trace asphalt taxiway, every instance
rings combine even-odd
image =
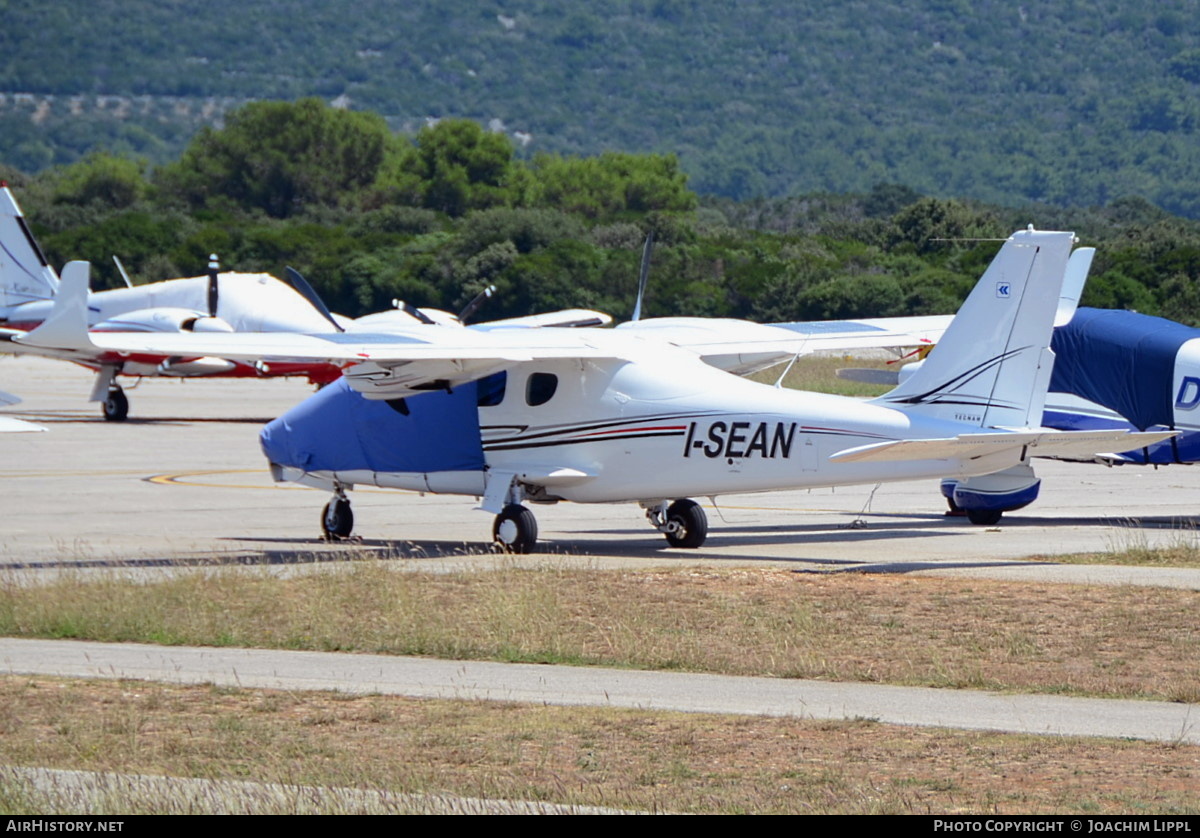
[[[372,489],[352,492],[358,539],[347,545],[323,541],[318,517],[327,495],[316,490],[271,482],[257,439],[260,426],[312,392],[302,380],[149,380],[129,391],[132,412],[126,422],[105,422],[97,406],[86,402],[92,374],[64,362],[0,356],[0,387],[24,399],[0,413],[47,426],[46,433],[0,435],[3,456],[4,514],[0,518],[0,568],[25,571],[114,566],[148,569],[214,563],[254,563],[301,570],[333,559],[388,556],[414,568],[489,567],[496,555],[490,552],[491,516],[473,509],[474,499]],[[958,572],[1025,578],[1169,585],[1200,589],[1200,571],[1031,564],[1027,557],[1194,542],[1200,507],[1200,471],[1186,465],[1155,469],[1037,461],[1043,496],[1030,508],[1006,515],[998,527],[982,528],[946,515],[935,481],[724,497],[708,507],[711,535],[700,550],[670,549],[634,504],[534,506],[540,529],[539,551],[529,561],[581,562],[593,566],[708,564],[788,567],[799,571]]]

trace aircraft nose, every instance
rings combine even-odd
[[[308,472],[366,470],[377,472],[402,473],[482,469],[484,464],[474,382],[455,389],[454,393],[434,392],[395,402],[369,400],[351,389],[344,379],[337,380],[266,425],[259,434],[263,453],[272,464],[303,469]]]

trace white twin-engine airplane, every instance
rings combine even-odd
[[[341,372],[328,364],[311,362],[270,367],[264,364],[238,363],[225,358],[196,356],[182,357],[150,353],[121,355],[96,349],[23,345],[17,338],[43,322],[51,312],[61,282],[36,242],[9,187],[0,184],[0,353],[41,355],[76,362],[98,372],[89,400],[102,403],[103,415],[108,420],[124,420],[128,413],[128,399],[116,376],[185,377],[218,376],[259,377],[303,374],[316,384],[336,379]],[[336,331],[340,326],[301,293],[268,274],[220,272],[214,258],[210,262],[208,275],[153,283],[88,294],[86,302],[86,323],[96,331],[193,332],[272,331],[307,332]]]
[[[498,328],[489,330],[418,328],[392,334],[89,334],[85,327],[87,263],[68,263],[54,312],[41,326],[16,340],[30,346],[57,346],[276,361],[323,360],[346,366],[344,377],[265,426],[260,438],[275,477],[332,491],[321,522],[330,536],[349,535],[353,518],[346,490],[362,485],[478,496],[479,508],[494,514],[493,537],[508,550],[525,553],[537,542],[537,523],[525,502],[639,503],[673,547],[700,547],[707,535],[706,513],[689,497],[944,477],[964,478],[1014,468],[1034,456],[1083,456],[1150,445],[1173,434],[1112,430],[1063,432],[1039,427],[1052,364],[1051,334],[1074,234],[1030,230],[1011,235],[920,370],[891,392],[870,402],[761,385],[731,373],[798,354],[811,340],[775,326],[710,321],[708,328],[665,328],[649,319],[613,329]]]
[[[286,282],[262,273],[220,272],[214,255],[207,275],[145,284],[118,289],[87,294],[86,321],[91,331],[175,333],[250,332],[326,333],[349,331],[381,332],[421,325],[462,326],[461,319],[483,300],[480,296],[458,317],[440,310],[408,306],[352,319],[331,313],[303,278],[289,267]],[[227,357],[153,352],[118,353],[91,346],[35,346],[19,339],[50,316],[61,282],[32,235],[10,189],[0,183],[0,354],[33,354],[73,361],[98,372],[90,399],[102,403],[105,420],[124,420],[128,413],[128,399],[116,377],[251,377],[306,376],[313,384],[326,384],[341,376],[340,368],[316,359],[268,364],[254,358],[241,363]],[[611,322],[607,315],[581,310],[570,310],[500,322],[511,325],[596,325]]]

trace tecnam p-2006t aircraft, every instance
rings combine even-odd
[[[708,329],[663,330],[648,319],[613,329],[498,328],[489,330],[417,328],[389,334],[88,334],[84,324],[87,264],[68,264],[54,314],[20,341],[99,346],[108,350],[278,361],[321,360],[346,365],[344,376],[265,427],[260,439],[275,476],[333,492],[321,519],[327,533],[347,536],[353,523],[347,491],[358,484],[480,497],[478,508],[494,514],[493,536],[508,550],[528,552],[537,540],[537,523],[526,502],[637,503],[673,547],[700,547],[707,535],[706,515],[692,497],[944,477],[964,478],[1010,469],[1035,456],[1083,456],[1150,445],[1171,433],[1136,434],[1120,430],[1065,432],[1039,427],[1052,363],[1051,334],[1074,235],[1029,229],[1010,236],[919,371],[889,393],[871,401],[782,389],[740,378],[741,366],[801,351],[784,329],[720,320]]]

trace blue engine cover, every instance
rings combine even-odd
[[[1174,376],[1176,357],[1184,342],[1200,337],[1200,330],[1160,318],[1125,311],[1078,308],[1071,322],[1054,330],[1052,348],[1056,356],[1049,391],[1074,394],[1115,411],[1141,431],[1155,426],[1174,427]]]
[[[477,385],[474,381],[456,388],[450,393],[441,391],[422,394],[392,403],[368,400],[350,388],[344,379],[338,379],[264,427],[259,436],[263,451],[270,462],[311,471],[339,471],[360,470],[419,473],[442,471],[482,470],[484,464],[477,408]]]
[[[1039,494],[1041,480],[1036,481],[1032,486],[1010,492],[990,492],[973,491],[961,486],[957,480],[945,479],[940,483],[940,489],[944,498],[951,501],[962,510],[1000,511],[1005,512],[1020,509],[1034,502]]]

